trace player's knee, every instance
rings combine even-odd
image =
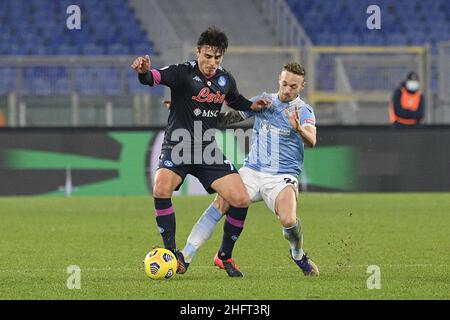
[[[153,188],[153,196],[157,198],[168,198],[172,197],[173,190],[172,189],[170,185],[163,182],[156,182]]]
[[[230,204],[235,207],[240,208],[245,208],[249,207],[250,203],[250,199],[247,193],[243,193],[243,194],[236,195]]]
[[[280,222],[284,228],[288,228],[294,226],[297,222],[296,216],[290,215],[285,215],[287,216],[281,215],[279,216]]]

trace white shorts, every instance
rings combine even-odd
[[[243,167],[238,171],[247,189],[251,203],[264,200],[267,206],[275,213],[275,201],[279,193],[286,187],[291,187],[295,190],[296,198],[298,195],[298,181],[295,176],[287,174],[281,174],[277,175],[269,173],[256,171],[247,167]]]

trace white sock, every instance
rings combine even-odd
[[[217,224],[221,220],[222,214],[211,204],[205,211],[194,226],[187,240],[186,246],[184,247],[182,251],[184,258],[187,263],[190,263],[197,251],[212,235]]]
[[[295,225],[291,227],[283,227],[283,234],[285,238],[289,241],[291,250],[292,257],[296,260],[297,260],[301,259],[303,255],[303,251],[302,247],[303,243],[303,235],[302,233],[299,219],[297,219],[297,221]]]

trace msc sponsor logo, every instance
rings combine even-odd
[[[220,111],[218,110],[202,110],[198,108],[197,108],[193,110],[194,114],[194,115],[198,117],[199,116],[209,118],[214,118],[218,117]]]

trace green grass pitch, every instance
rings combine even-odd
[[[212,259],[221,241],[223,221],[219,225],[212,238],[198,253],[187,273],[164,281],[152,281],[145,276],[142,266],[144,256],[154,244],[161,244],[153,213],[153,200],[149,197],[92,197],[50,198],[28,197],[0,198],[0,299],[273,299],[450,299],[450,194],[337,194],[310,193],[300,195],[298,214],[302,221],[305,249],[320,268],[320,277],[306,278],[288,256],[288,243],[283,237],[279,223],[262,202],[251,206],[244,231],[235,248],[234,257],[245,274],[244,278],[229,278],[224,271],[213,266]],[[174,197],[177,222],[177,245],[182,248],[193,225],[213,197]],[[81,269],[81,290],[69,290],[66,285],[69,265],[78,265]],[[377,265],[380,269],[381,289],[367,289],[367,281],[371,274],[367,272],[368,265]]]

